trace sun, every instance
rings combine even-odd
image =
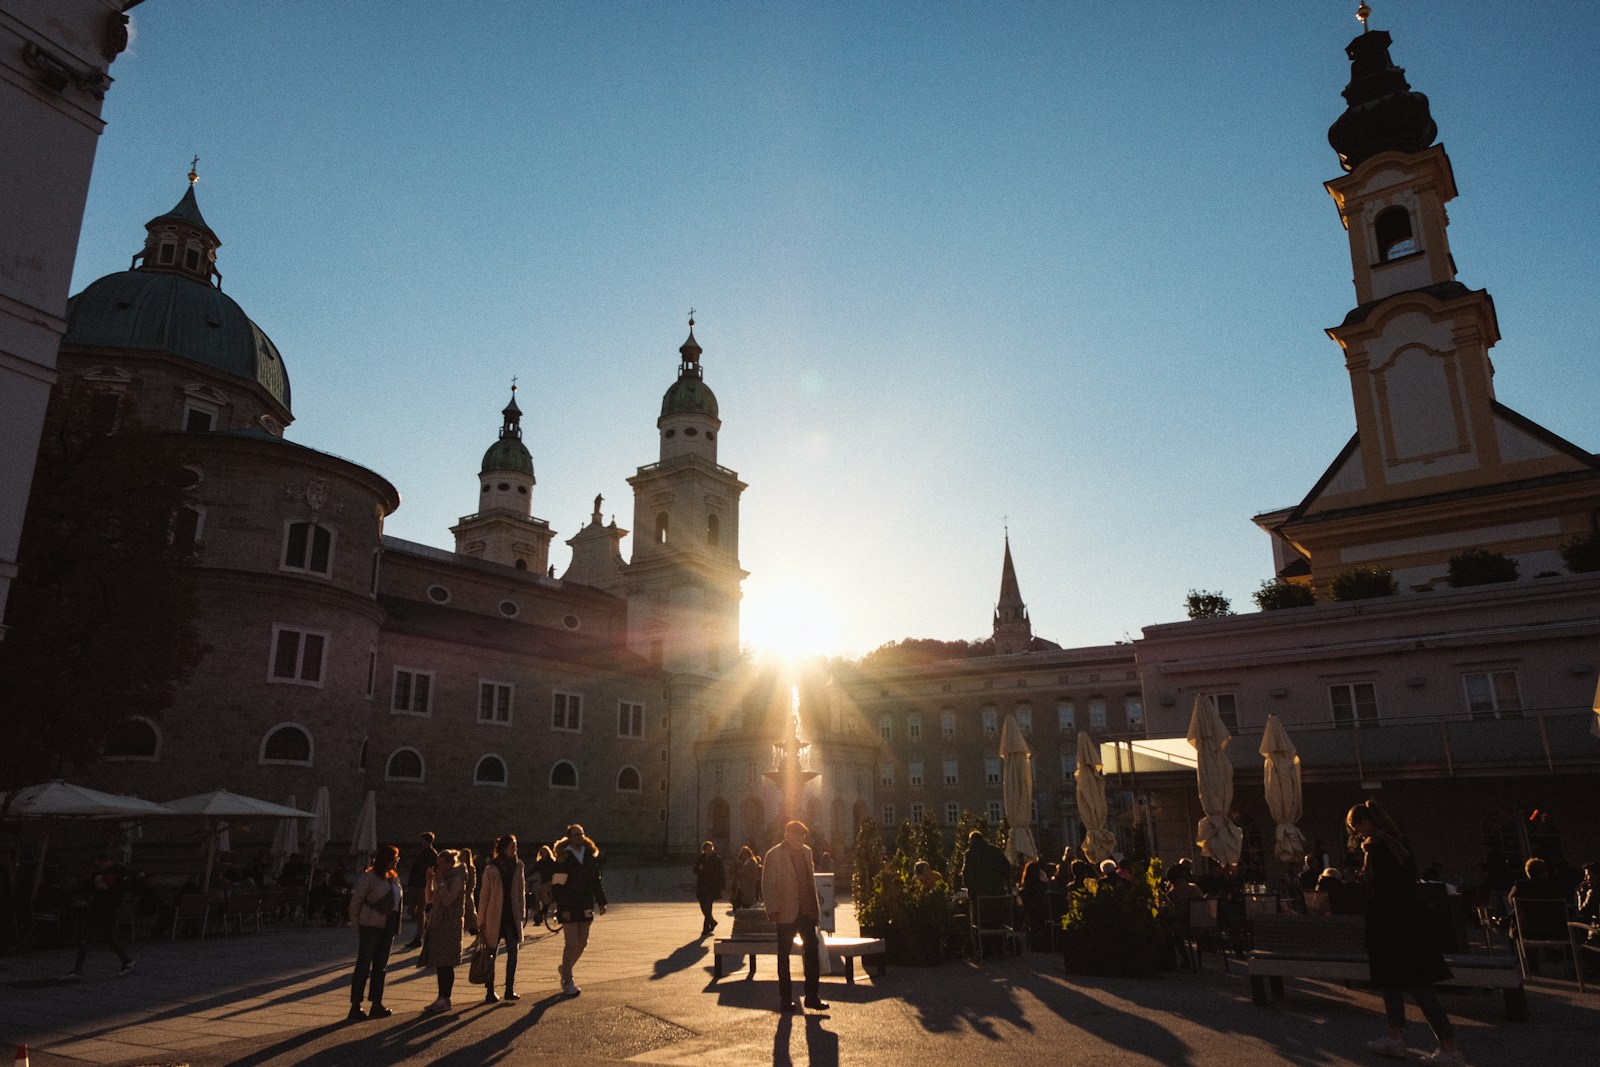
[[[836,654],[840,646],[841,634],[837,618],[826,599],[817,588],[795,582],[783,582],[775,587],[748,592],[741,607],[741,627],[743,644],[755,653],[781,656],[793,660]]]

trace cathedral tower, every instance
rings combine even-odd
[[[530,452],[522,442],[521,413],[515,398],[516,388],[513,384],[511,399],[502,412],[503,424],[497,440],[485,451],[478,479],[480,504],[477,512],[463,517],[450,531],[455,535],[457,553],[541,574],[547,572],[549,547],[554,534],[546,520],[531,517],[531,493],[536,481]]]
[[[1033,640],[1031,625],[1026,606],[1021,596],[1009,546],[1009,534],[1005,539],[1005,546],[1000,590],[993,621],[994,650],[996,655],[1011,655],[1030,651]]]

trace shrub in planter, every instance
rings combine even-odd
[[[942,959],[942,947],[949,935],[950,899],[948,886],[942,882],[930,890],[923,887],[914,878],[915,857],[898,852],[873,875],[871,887],[865,892],[865,902],[857,900],[857,916],[863,935],[885,938],[888,962],[903,965],[932,965]]]
[[[1313,605],[1315,601],[1315,594],[1310,586],[1288,582],[1281,579],[1271,579],[1263,582],[1258,590],[1252,596],[1259,610],[1266,611]]]
[[[1449,561],[1449,584],[1455,588],[1514,581],[1519,577],[1519,567],[1515,560],[1503,554],[1479,549],[1472,549],[1451,557]]]
[[[1573,573],[1587,573],[1600,571],[1600,532],[1592,532],[1567,541],[1561,547],[1560,551],[1567,569]]]
[[[1331,585],[1331,593],[1333,601],[1351,601],[1392,596],[1398,592],[1398,587],[1389,568],[1360,567],[1340,573],[1333,578]]]
[[[1110,885],[1094,879],[1069,893],[1062,922],[1062,949],[1067,974],[1124,977],[1152,977],[1159,971],[1165,935],[1158,921],[1151,878],[1159,879],[1159,864],[1153,863],[1144,877],[1129,885]]]

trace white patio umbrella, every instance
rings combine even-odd
[[[299,851],[299,820],[285,818],[279,820],[271,848],[272,870],[274,877],[280,872],[290,856]],[[291,808],[296,807],[296,797],[291,793],[285,803]]]
[[[162,806],[134,797],[108,793],[70,784],[59,779],[17,790],[11,794],[0,796],[0,807],[8,817],[42,821],[41,842],[29,901],[36,899],[43,877],[52,821],[62,819],[124,819],[142,817],[163,817],[169,814]]]
[[[1032,829],[1032,809],[1033,773],[1031,763],[1031,751],[1013,714],[1007,714],[1001,731],[1000,750],[1003,761],[1002,795],[1005,814],[1010,828],[1005,850],[1008,859],[1014,864],[1022,860],[1037,859],[1039,852]]]
[[[369,790],[366,794],[351,841],[350,852],[359,857],[368,857],[377,847],[376,800],[375,791]]]
[[[328,787],[321,785],[316,793],[313,808],[313,817],[309,827],[309,846],[311,853],[311,870],[316,870],[322,852],[331,836],[331,811]]]
[[[256,798],[235,794],[225,790],[216,790],[162,803],[161,807],[168,813],[206,819],[208,826],[207,852],[202,885],[209,888],[216,853],[220,848],[225,849],[228,821],[248,818],[305,819],[313,818],[311,813]]]
[[[1224,750],[1232,739],[1212,700],[1204,694],[1196,697],[1187,738],[1189,744],[1196,750],[1199,797],[1204,814],[1197,827],[1196,842],[1204,852],[1226,867],[1238,863],[1242,850],[1242,830],[1228,818],[1232,803],[1232,766]]]
[[[1268,715],[1266,728],[1259,750],[1264,759],[1264,787],[1267,806],[1276,824],[1276,842],[1274,852],[1279,860],[1290,862],[1305,854],[1305,836],[1297,825],[1302,813],[1302,787],[1301,760],[1277,714]]]
[[[1079,731],[1077,737],[1077,764],[1074,776],[1078,814],[1085,827],[1085,836],[1081,847],[1092,862],[1097,864],[1110,857],[1116,840],[1106,825],[1108,807],[1106,797],[1102,763],[1098,746],[1087,731]]]

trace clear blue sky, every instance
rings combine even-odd
[[[1270,547],[1249,516],[1299,500],[1354,430],[1341,351],[1322,333],[1353,305],[1347,242],[1322,182],[1340,173],[1324,132],[1341,110],[1355,3],[1340,0],[1084,3],[232,3],[150,0],[133,10],[135,41],[114,68],[73,289],[127,265],[149,219],[178,201],[191,154],[201,154],[200,206],[220,237],[224,287],[280,346],[293,382],[296,440],[367,465],[396,483],[404,499],[387,532],[448,547],[452,522],[477,507],[477,467],[516,374],[537,473],[534,510],[570,538],[600,492],[623,527],[633,524],[626,476],[657,457],[655,421],[692,305],[724,423],[720,459],[747,480],[740,534],[750,638],[764,641],[776,608],[796,595],[835,613],[829,650],[857,654],[895,637],[984,637],[998,588],[1004,520],[1036,632],[1069,645],[1108,643],[1179,617],[1188,588],[1223,590],[1241,610],[1271,569]],[[1395,60],[1430,101],[1461,190],[1449,213],[1459,279],[1494,295],[1504,339],[1494,352],[1499,399],[1589,450],[1597,449],[1599,287],[1600,3],[1376,0],[1373,26],[1393,33]]]

